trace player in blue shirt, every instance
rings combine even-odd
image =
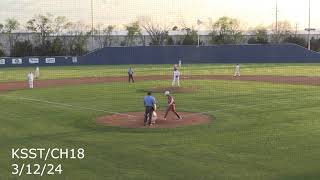
[[[153,93],[149,92],[148,92],[147,96],[144,97],[145,114],[144,115],[144,126],[146,126],[148,124],[150,127],[152,120],[152,116],[156,102],[155,98],[152,96],[150,95]]]
[[[129,82],[130,83],[132,79],[133,84],[134,82],[133,76],[134,72],[134,71],[132,67],[131,66],[128,70]]]

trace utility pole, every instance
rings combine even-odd
[[[92,50],[93,50],[94,42],[94,25],[93,20],[94,22],[93,18],[94,20],[93,13],[93,0],[91,0],[91,40],[92,38],[91,42],[92,40],[91,45]]]
[[[278,15],[279,12],[278,7],[278,0],[276,0],[275,15],[275,31],[276,43],[279,43],[279,38],[280,40],[279,34],[279,30]]]
[[[200,47],[200,25],[204,23],[199,19],[197,20],[198,28],[198,41],[197,45],[198,43],[197,47]]]
[[[308,50],[311,50],[311,31],[315,31],[315,29],[313,28],[311,28],[311,0],[309,0],[309,19],[308,28],[305,29],[305,31],[308,31]]]
[[[275,13],[276,19],[276,33],[278,36],[278,11],[279,13],[278,8],[278,1],[276,1],[276,15]]]

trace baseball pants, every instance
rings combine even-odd
[[[33,81],[29,81],[28,84],[30,89],[31,88],[32,90],[33,86]]]
[[[235,76],[240,76],[240,72],[241,71],[237,70],[234,75]]]
[[[170,110],[171,111],[180,119],[180,115],[176,112],[176,107],[173,103],[173,105],[169,106],[166,111],[164,118],[166,118]]]
[[[129,75],[129,83],[130,83],[132,79],[133,84],[134,82],[133,75]]]
[[[172,82],[172,86],[179,86],[180,88],[180,84],[179,77],[175,78],[174,78]]]
[[[144,125],[148,125],[146,124],[150,125],[152,121],[152,115],[154,110],[153,107],[149,106],[146,106],[145,108],[144,121]]]

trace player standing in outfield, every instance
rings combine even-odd
[[[167,96],[168,100],[168,105],[164,118],[165,121],[168,114],[170,110],[171,111],[180,119],[178,120],[182,119],[180,115],[176,112],[176,106],[175,101],[173,97],[174,96],[171,96],[169,91],[165,91],[165,96]]]
[[[238,63],[235,68],[235,72],[234,77],[235,77],[239,76],[240,78],[240,66]]]
[[[129,84],[131,81],[131,79],[134,84],[134,80],[133,77],[134,71],[132,67],[131,66],[128,70]]]
[[[144,115],[144,126],[146,126],[148,124],[150,126],[152,122],[152,116],[156,106],[156,99],[152,96],[150,95],[153,93],[149,92],[148,91],[147,96],[144,97],[145,114]]]
[[[182,65],[182,61],[180,59],[179,61],[179,67],[181,68]]]
[[[176,86],[180,87],[180,80],[179,82],[180,77],[180,73],[178,69],[175,69],[173,74],[174,78],[173,76],[172,86]]]
[[[40,74],[39,67],[37,65],[35,72],[35,79],[36,79],[40,78]]]
[[[33,89],[33,86],[34,76],[32,72],[29,72],[28,77],[27,75],[28,81],[28,85],[30,89]]]

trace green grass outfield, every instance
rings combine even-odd
[[[40,67],[41,79],[59,79],[64,78],[87,77],[116,76],[123,76],[127,74],[127,70],[130,65],[107,65],[105,66],[76,66],[54,67]],[[241,64],[241,75],[268,75],[291,76],[320,76],[320,64]],[[186,64],[181,69],[181,73],[185,75],[232,75],[234,72],[234,64]],[[24,68],[0,68],[0,82],[9,81],[25,80],[27,76],[28,72],[36,70],[34,67]],[[133,65],[136,75],[166,75],[171,74],[172,69],[172,65]]]
[[[142,99],[145,94],[141,91],[154,86],[170,86],[170,80],[166,81],[146,81],[133,84],[117,83],[90,85],[85,85],[4,92],[0,92],[0,179],[29,180],[45,179],[52,180],[80,180],[130,179],[139,180],[148,179],[161,180],[172,179],[190,180],[201,179],[234,180],[320,180],[320,86],[307,86],[238,81],[184,81],[182,86],[198,86],[198,91],[193,93],[175,94],[178,111],[182,109],[193,112],[207,112],[214,120],[212,124],[172,129],[130,129],[95,125],[95,117],[109,114],[105,111],[116,112],[143,111]],[[34,160],[11,160],[11,148],[85,148],[85,160],[50,160],[46,162],[38,159]],[[11,175],[12,163],[40,163],[62,164],[64,170],[61,175],[47,175],[43,177],[27,175],[19,177]],[[61,71],[67,73],[69,69],[79,69],[79,76],[89,76],[101,73],[117,72],[116,76],[126,71],[126,66],[108,66],[92,67],[63,67]],[[317,65],[293,65],[281,65],[280,67],[294,67],[296,75],[312,75],[310,71],[317,72]],[[275,65],[264,66],[254,65],[243,65],[244,69],[252,69],[251,74],[258,73],[257,69],[261,69],[265,72],[279,67]],[[221,65],[210,65],[207,72],[212,69],[225,73],[234,71],[231,66]],[[166,98],[161,94],[155,94],[162,109],[165,105]],[[203,65],[192,65],[191,72],[198,72],[205,71]],[[55,69],[55,75],[43,75],[47,78],[59,76],[58,67],[53,68],[42,68],[51,72]],[[19,80],[19,76],[15,75],[10,78],[4,78],[1,80]],[[151,73],[147,66],[143,75]],[[13,72],[21,72],[26,70],[17,68]],[[164,73],[163,69],[154,71]],[[310,70],[304,73],[302,69]],[[291,72],[290,68],[284,70]],[[11,69],[0,69],[8,71]]]

